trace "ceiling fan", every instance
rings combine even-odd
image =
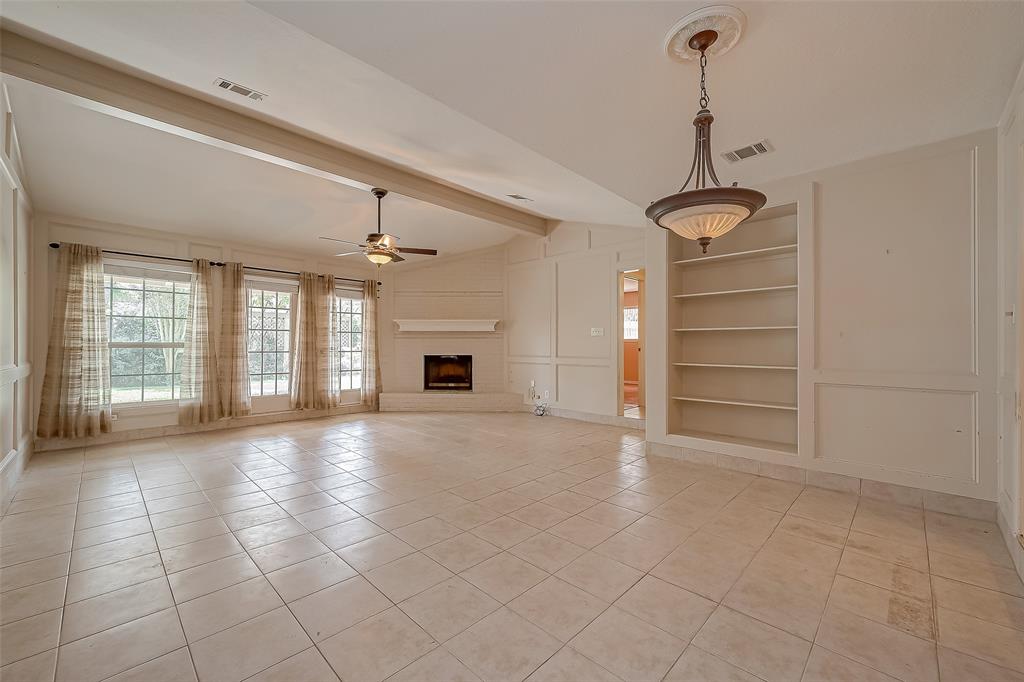
[[[381,201],[389,192],[385,189],[374,187],[371,191],[378,201],[378,232],[368,234],[364,243],[359,243],[328,237],[321,236],[320,239],[338,242],[358,247],[360,250],[334,254],[336,256],[363,255],[371,262],[379,266],[392,262],[400,262],[406,260],[399,254],[437,255],[437,249],[428,249],[397,246],[398,237],[381,232]]]

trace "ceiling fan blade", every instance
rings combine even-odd
[[[396,254],[395,253],[392,257],[392,262],[401,262],[405,260],[404,258]]]
[[[397,247],[396,250],[402,253],[416,254],[427,255],[437,255],[438,251],[435,249],[429,249],[406,247]]]
[[[361,251],[356,251],[354,252],[349,252],[333,254],[336,257],[348,256],[353,255],[361,255],[364,253]]]
[[[365,244],[349,241],[350,240],[345,240],[328,237],[321,236],[318,238],[322,240],[326,240],[348,244],[356,246],[362,246]]]

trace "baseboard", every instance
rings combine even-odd
[[[647,441],[647,453],[782,480],[797,482],[802,484],[856,494],[861,496],[934,511],[992,522],[997,522],[997,502],[933,491],[809,469],[791,465],[781,465],[752,459]]]
[[[1015,566],[1018,573],[1024,582],[1024,536],[1020,533],[1024,532],[1024,528],[1020,529],[1013,528],[1005,517],[1001,507],[997,512],[997,524],[1003,537]]]
[[[479,393],[466,391],[462,392],[385,392],[380,394],[380,412],[520,412],[525,410],[521,394],[510,392],[501,392]]]
[[[249,415],[224,419],[206,424],[191,426],[172,425],[113,432],[91,437],[74,439],[37,439],[35,443],[35,451],[39,452],[124,442],[138,440],[254,426],[368,412],[370,408],[360,403],[322,410],[293,410]]]
[[[615,415],[605,415],[571,410],[555,407],[549,407],[547,413],[553,416],[600,424],[632,429],[644,430],[646,427],[646,419],[619,416]]]
[[[22,473],[31,457],[33,446],[32,438],[24,437],[15,449],[10,450],[0,462],[0,514],[5,513],[13,498],[14,491]]]

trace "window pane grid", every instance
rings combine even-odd
[[[638,340],[639,336],[639,307],[623,307],[623,336],[624,340]]]
[[[289,393],[290,363],[290,330],[292,293],[250,289],[248,304],[248,333],[250,392],[253,396],[283,395]]]
[[[180,358],[189,303],[190,284],[157,278],[106,275],[104,279],[108,330],[112,403],[120,404],[176,400],[180,393]]]
[[[361,388],[362,364],[362,301],[357,299],[342,298],[339,302],[339,310],[335,313],[337,320],[336,326],[338,330],[336,342],[339,371],[333,379],[335,390],[357,390]]]

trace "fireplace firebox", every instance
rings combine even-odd
[[[424,391],[472,391],[472,355],[424,355]]]

